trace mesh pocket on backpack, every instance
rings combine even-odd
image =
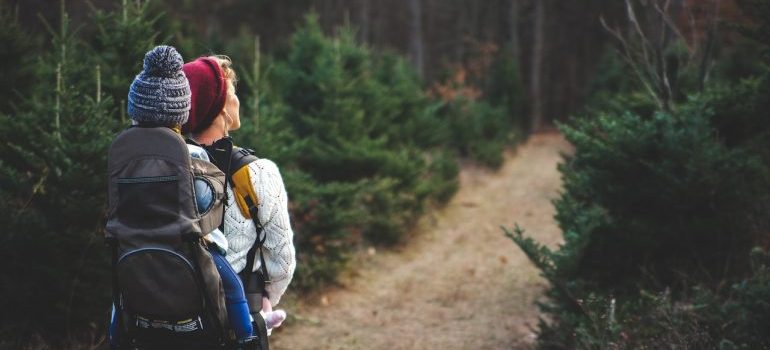
[[[118,191],[118,206],[117,215],[119,220],[126,226],[138,228],[148,228],[159,227],[176,221],[179,215],[179,179],[177,175],[172,176],[130,177],[117,179]]]
[[[195,271],[190,261],[178,253],[170,250],[158,248],[145,248],[126,253],[118,262],[118,275],[119,283],[125,305],[133,314],[160,320],[177,321],[196,317],[202,310],[201,290],[196,282]]]

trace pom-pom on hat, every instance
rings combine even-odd
[[[228,88],[223,71],[217,61],[208,57],[202,57],[185,64],[182,69],[187,77],[189,81],[192,94],[192,102],[189,119],[182,129],[183,133],[197,133],[208,128],[216,117],[224,107]]]
[[[191,94],[188,81],[182,70],[183,59],[174,47],[162,45],[154,48],[146,53],[143,64],[143,70],[137,75],[132,83],[128,94],[127,111],[130,118],[137,122],[160,125],[182,125],[188,120],[191,102]]]

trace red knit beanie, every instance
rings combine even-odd
[[[224,107],[227,93],[227,84],[222,69],[216,60],[206,57],[202,57],[191,62],[184,64],[182,68],[189,82],[192,96],[191,106],[189,118],[182,128],[183,133],[197,133],[202,131],[209,127],[217,115],[221,112]]]

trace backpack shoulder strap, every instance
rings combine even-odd
[[[249,218],[256,219],[252,212],[256,212],[256,208],[259,203],[259,199],[253,187],[249,170],[247,165],[259,159],[254,154],[253,150],[237,147],[233,147],[230,159],[230,167],[228,174],[233,190],[236,202],[241,212],[245,218]],[[255,219],[255,224],[259,221]]]
[[[204,148],[208,154],[210,159],[226,176],[226,186],[228,183],[232,187],[236,203],[244,217],[248,219],[252,218],[252,206],[254,211],[259,203],[258,198],[252,184],[250,173],[247,165],[257,160],[253,150],[234,146],[230,138],[226,137],[210,145],[201,145],[189,138],[185,141],[189,144],[199,146]]]
[[[263,228],[258,216],[258,211],[259,199],[254,188],[248,165],[260,159],[254,155],[254,150],[238,147],[234,147],[231,156],[229,177],[230,175],[235,200],[240,210],[244,217],[252,219],[257,230],[257,237],[254,244],[247,255],[247,267],[253,267],[254,257],[257,249],[260,252],[261,264],[264,269],[264,259],[262,256],[261,247],[266,237],[263,233]],[[263,269],[263,274],[266,278],[268,273]]]
[[[244,217],[252,219],[256,229],[256,238],[254,243],[247,253],[247,259],[246,266],[243,271],[244,283],[247,289],[255,288],[261,290],[247,290],[246,293],[251,294],[267,295],[265,285],[270,282],[262,247],[266,238],[262,224],[259,220],[258,211],[259,199],[254,188],[248,165],[259,159],[255,154],[253,150],[239,147],[234,147],[230,159],[230,183],[232,184],[235,201]],[[259,283],[255,284],[249,283],[253,277],[253,268],[257,253],[259,253],[260,263],[260,272],[256,278],[260,279]],[[258,300],[249,300],[250,305],[253,301],[255,310],[261,309],[261,298]]]
[[[259,159],[255,154],[255,151],[251,149],[234,146],[231,155],[231,168],[236,171],[249,164]]]

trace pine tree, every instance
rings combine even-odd
[[[95,58],[103,76],[103,91],[119,106],[121,119],[125,119],[126,98],[131,81],[135,75],[141,71],[144,54],[154,46],[159,40],[160,33],[154,28],[163,14],[152,15],[153,3],[149,1],[133,1],[123,0],[121,6],[118,11],[107,11],[90,6],[94,25],[97,31],[91,46]]]
[[[362,236],[373,243],[394,243],[402,239],[429,199],[446,200],[456,188],[457,165],[455,160],[439,148],[446,143],[447,133],[428,98],[422,91],[417,75],[404,60],[391,55],[376,56],[367,48],[357,44],[354,31],[343,27],[335,37],[327,37],[322,32],[315,16],[309,16],[304,26],[295,33],[285,59],[276,59],[266,78],[264,99],[260,99],[260,135],[253,139],[259,153],[276,158],[281,165],[292,200],[295,227],[301,260],[308,270],[299,271],[298,281],[304,288],[333,280],[353,246],[363,244]]]
[[[0,148],[0,172],[3,180],[0,184],[0,216],[10,229],[5,231],[0,252],[12,263],[3,265],[0,295],[2,306],[8,310],[23,307],[26,313],[1,315],[0,337],[7,339],[25,339],[34,335],[59,342],[66,338],[98,333],[105,324],[109,301],[109,264],[101,237],[106,200],[106,158],[108,145],[125,120],[123,107],[127,89],[133,77],[141,68],[141,58],[156,36],[144,7],[124,7],[123,19],[120,13],[95,12],[98,28],[94,40],[84,40],[78,28],[72,28],[62,0],[59,23],[43,22],[51,39],[38,59],[27,60],[39,82],[19,101],[19,105],[0,126],[0,137],[6,140]],[[33,56],[32,52],[25,52],[23,56]]]
[[[34,65],[30,64],[27,56],[34,52],[38,44],[37,39],[23,30],[18,22],[17,13],[8,8],[4,4],[0,4],[0,60],[5,63],[0,69],[0,81],[13,83],[7,83],[0,85],[0,113],[10,113],[16,106],[16,101],[20,98],[25,98],[30,92],[34,84]]]
[[[550,283],[540,309],[548,316],[539,322],[539,347],[544,349],[657,348],[759,349],[767,347],[770,341],[764,329],[770,326],[764,301],[770,293],[767,270],[767,233],[770,226],[766,213],[770,205],[770,168],[766,116],[770,76],[765,68],[758,76],[740,81],[731,76],[711,80],[703,93],[692,92],[686,102],[678,102],[673,111],[639,114],[627,110],[638,106],[623,104],[631,93],[639,93],[639,86],[630,84],[612,94],[599,94],[617,100],[596,104],[608,109],[560,127],[575,149],[559,167],[565,186],[556,202],[556,219],[563,233],[565,243],[552,250],[523,235],[520,229],[505,233],[522,249]],[[754,7],[757,28],[766,27],[768,6]],[[753,47],[752,52],[763,52],[767,47]],[[755,6],[766,1],[745,1]]]

